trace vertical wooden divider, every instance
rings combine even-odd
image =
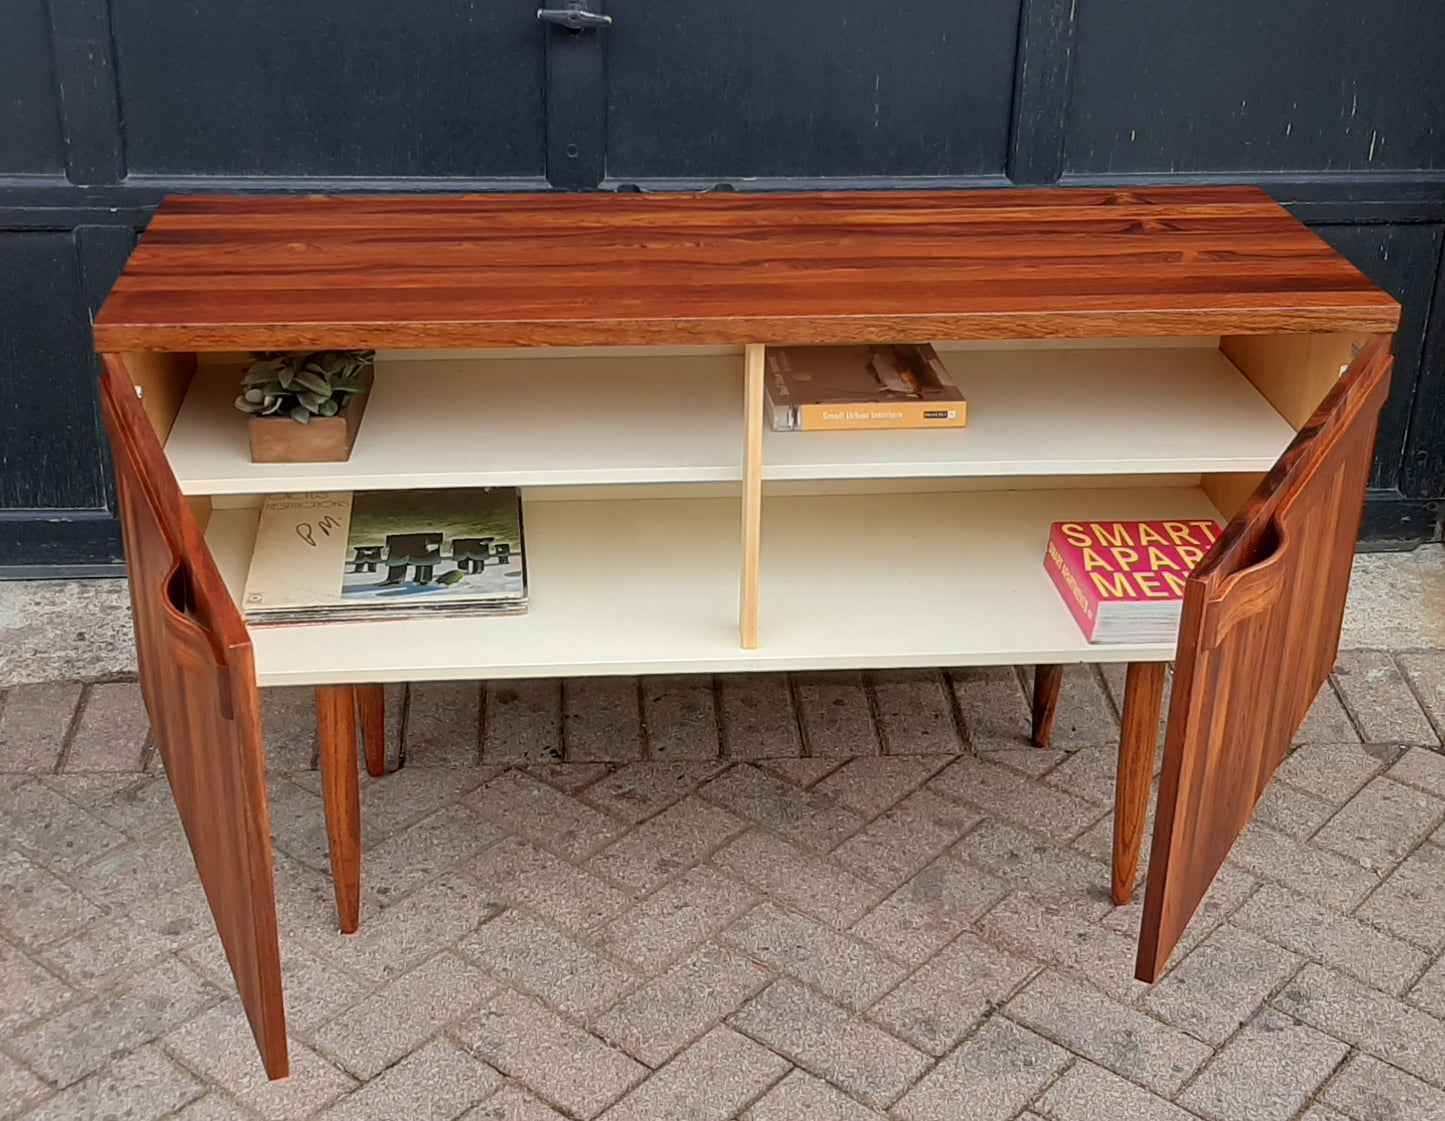
[[[742,649],[756,649],[758,645],[760,527],[762,499],[761,492],[763,448],[764,344],[747,344],[745,351],[745,394],[742,515],[742,567],[740,621],[739,629]]]

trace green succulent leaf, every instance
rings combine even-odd
[[[322,397],[329,396],[332,390],[332,386],[326,377],[312,371],[309,367],[296,373],[293,380],[293,386],[310,391]]]
[[[335,416],[340,410],[345,394],[363,393],[369,388],[362,375],[374,361],[374,351],[255,352],[241,379],[242,392],[236,399],[235,408],[253,415],[289,415],[300,423],[308,423],[311,415]]]

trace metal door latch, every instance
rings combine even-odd
[[[566,8],[539,8],[536,17],[541,21],[558,25],[572,31],[601,28],[609,26],[614,22],[611,16],[588,10],[585,6],[585,0],[571,0]]]

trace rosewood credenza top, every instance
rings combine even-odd
[[[172,196],[164,201],[94,325],[100,351],[452,347],[714,343],[784,343],[1337,331],[1390,332],[1398,325],[1399,306],[1265,194],[1252,187],[1154,189],[769,193],[292,197]]]

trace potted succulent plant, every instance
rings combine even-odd
[[[371,350],[256,353],[242,380],[242,390],[235,402],[236,408],[251,415],[249,429],[252,462],[337,462],[349,459],[372,380],[374,355]]]

